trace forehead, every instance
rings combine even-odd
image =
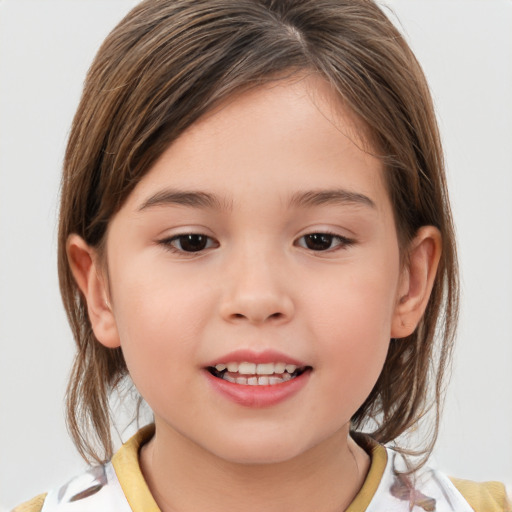
[[[129,203],[140,205],[150,193],[166,187],[188,190],[206,190],[235,205],[238,192],[251,191],[253,199],[267,200],[270,190],[282,198],[304,190],[343,188],[348,191],[376,197],[375,203],[381,203],[384,195],[383,172],[381,162],[369,152],[365,127],[353,112],[345,106],[328,82],[316,75],[307,75],[273,82],[232,95],[190,127],[169,147],[136,187],[129,199]]]

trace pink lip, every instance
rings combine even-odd
[[[300,361],[282,353],[274,350],[265,350],[261,352],[256,352],[252,350],[244,349],[240,349],[224,355],[208,363],[206,366],[213,367],[219,364],[234,362],[248,362],[257,364],[262,363],[275,363],[280,362],[288,364],[293,364],[300,368],[307,365]]]
[[[233,383],[214,376],[206,369],[220,364],[234,362],[246,362],[258,364],[279,362],[294,365],[298,367],[305,367],[306,363],[274,350],[266,350],[259,352],[247,349],[239,349],[217,358],[206,365],[204,372],[210,386],[223,396],[239,405],[257,408],[270,407],[288,399],[300,391],[308,381],[311,373],[311,369],[288,381],[274,385],[253,386]]]
[[[305,386],[309,379],[311,373],[310,369],[298,376],[288,381],[274,385],[255,386],[232,383],[212,375],[208,370],[204,369],[204,374],[213,390],[219,393],[224,397],[237,404],[246,407],[261,408],[273,406],[290,398],[301,390]],[[244,359],[240,359],[249,362],[253,362],[253,360]],[[229,361],[236,361],[236,358]],[[282,358],[278,360],[284,361]],[[276,361],[276,359],[271,360]]]

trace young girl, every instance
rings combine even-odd
[[[407,44],[375,4],[366,0],[147,0],[134,9],[106,39],[89,72],[68,145],[62,187],[59,247],[60,288],[78,348],[68,392],[68,421],[78,449],[85,458],[98,462],[88,472],[18,508],[33,511],[148,511],[287,510],[325,512],[509,510],[502,485],[454,481],[407,457],[404,449],[383,447],[414,429],[430,408],[434,411],[433,435],[422,451],[428,457],[437,431],[444,374],[447,369],[457,315],[457,269],[453,232],[437,126],[424,76]],[[154,420],[112,455],[108,396],[129,378],[154,413]]]

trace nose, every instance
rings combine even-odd
[[[271,255],[260,254],[256,254],[241,256],[229,265],[229,270],[221,277],[222,281],[223,293],[220,306],[220,312],[223,319],[229,322],[246,322],[256,325],[268,323],[277,324],[286,323],[293,317],[295,307],[291,296],[287,274],[276,258]]]

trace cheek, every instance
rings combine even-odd
[[[200,286],[196,286],[183,275],[171,275],[154,264],[136,264],[128,265],[126,261],[123,269],[116,267],[123,279],[116,279],[116,275],[111,276],[114,283],[112,302],[122,349],[131,377],[142,394],[158,386],[162,379],[172,379],[179,374],[182,382],[186,383],[190,376],[184,369],[194,367],[197,363],[197,353],[200,333],[212,312],[212,300]]]
[[[375,266],[375,271],[358,272],[353,268],[349,277],[340,276],[336,283],[332,282],[329,287],[319,285],[317,301],[311,301],[311,306],[314,310],[311,324],[316,331],[318,366],[319,372],[325,370],[326,392],[330,394],[332,402],[345,404],[353,414],[364,401],[377,381],[385,361],[390,341],[391,323],[394,309],[397,275],[385,266],[379,267]]]
[[[309,308],[314,309],[315,323],[327,333],[331,332],[334,336],[333,342],[338,337],[344,339],[347,345],[361,348],[365,345],[377,344],[383,339],[388,339],[391,331],[391,323],[395,308],[398,279],[398,271],[386,265],[354,265],[333,276],[329,276],[329,281],[313,283],[314,287],[314,293],[310,294]],[[332,339],[333,335],[326,338]]]
[[[113,300],[116,318],[121,328],[126,339],[134,333],[144,330],[153,334],[156,342],[159,338],[158,334],[165,336],[174,331],[181,336],[186,336],[189,330],[180,328],[181,324],[188,325],[191,335],[200,318],[204,318],[196,312],[206,310],[210,304],[211,300],[202,281],[185,266],[172,265],[160,254],[153,250],[148,250],[128,261],[120,259],[112,263]],[[122,328],[126,324],[126,329]],[[177,329],[169,328],[173,326]]]

